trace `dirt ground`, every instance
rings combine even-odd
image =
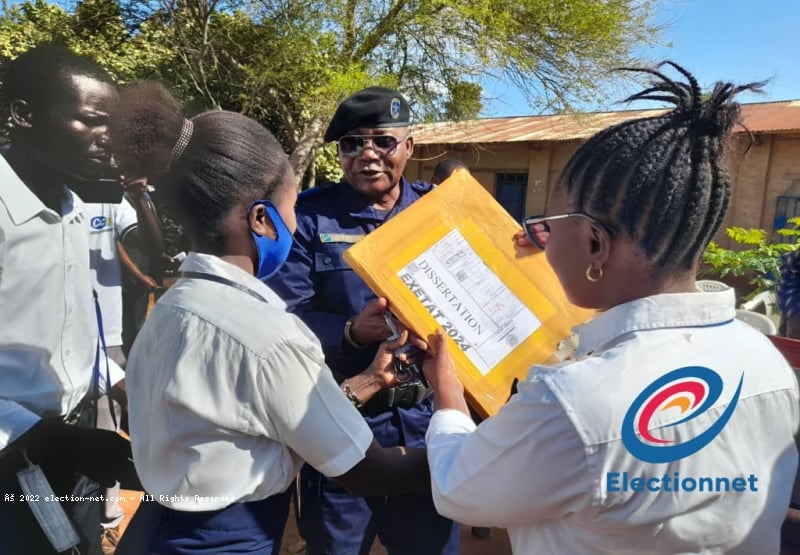
[[[491,529],[488,539],[476,539],[471,536],[470,527],[464,526],[462,530],[462,540],[461,555],[509,555],[511,551],[506,531],[499,529]],[[304,553],[304,544],[297,532],[292,510],[288,519],[281,550],[281,555],[299,555]],[[119,493],[129,501],[121,503],[127,517],[121,525],[123,534],[130,518],[135,512],[138,507],[141,492],[123,490]],[[387,553],[385,548],[376,542],[376,543],[369,555],[383,555]]]
[[[470,532],[471,528],[467,526],[462,526],[461,537],[461,555],[511,555],[511,549],[505,530],[495,529],[490,530],[489,538],[479,540],[472,537]],[[281,555],[298,555],[304,553],[304,543],[297,533],[294,518],[290,515],[287,524],[281,549]],[[369,555],[387,555],[386,549],[376,541]]]

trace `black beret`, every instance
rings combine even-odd
[[[392,89],[377,86],[364,89],[355,93],[343,101],[338,107],[324,135],[325,142],[335,141],[352,129],[361,128],[373,128],[406,127],[410,122],[410,113],[408,105],[402,94]]]

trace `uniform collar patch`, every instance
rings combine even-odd
[[[319,233],[320,242],[324,244],[331,243],[342,243],[355,244],[365,237],[365,234],[324,233]]]

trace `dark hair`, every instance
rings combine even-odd
[[[704,96],[695,78],[682,67],[672,62],[664,62],[657,67],[668,64],[682,74],[688,82],[673,81],[655,69],[622,69],[646,73],[658,78],[649,87],[625,100],[645,99],[669,102],[677,107],[663,115],[628,121],[598,133],[581,146],[565,167],[559,183],[577,203],[577,210],[584,211],[613,227],[626,233],[641,244],[657,275],[693,268],[722,221],[728,205],[730,187],[725,154],[727,140],[740,114],[739,105],[732,100],[742,90],[759,91],[763,83],[752,83],[741,86],[718,82],[710,93]]]
[[[468,168],[464,162],[458,159],[451,158],[447,158],[439,161],[435,167],[433,173],[433,178],[441,182],[448,178],[452,173],[454,171],[459,168]]]
[[[258,198],[275,200],[291,168],[288,158],[273,135],[259,123],[238,113],[219,110],[209,111],[191,118],[193,129],[186,148],[177,160],[170,160],[170,154],[181,134],[184,118],[180,105],[162,85],[150,82],[142,82],[121,89],[119,102],[110,122],[111,137],[115,155],[122,171],[130,175],[146,176],[160,189],[165,190],[170,210],[189,236],[195,249],[216,254],[222,251],[222,221],[233,207]]]
[[[67,86],[67,77],[75,75],[87,76],[105,83],[114,84],[112,78],[105,69],[92,59],[75,53],[61,44],[45,43],[28,50],[7,64],[3,72],[2,100],[5,106],[14,99],[22,99],[28,102],[32,109],[48,106],[64,94]]]

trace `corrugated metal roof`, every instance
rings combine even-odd
[[[503,143],[508,142],[553,142],[585,139],[608,127],[631,119],[656,116],[667,110],[632,110],[628,111],[493,118],[456,122],[445,122],[413,126],[412,131],[416,144]],[[783,133],[800,131],[800,100],[747,104],[742,104],[742,121],[752,133]],[[742,127],[737,127],[737,131],[743,131]]]

